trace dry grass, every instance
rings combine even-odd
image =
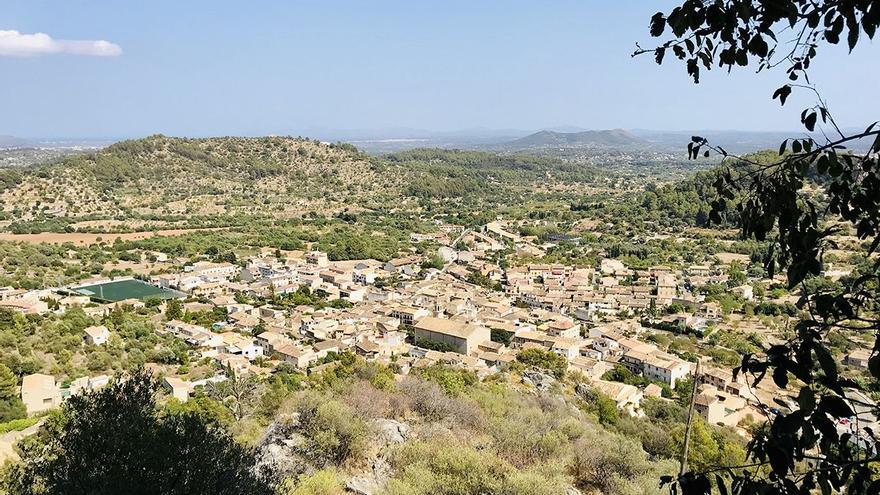
[[[145,239],[157,236],[178,236],[200,231],[224,230],[226,228],[197,228],[195,229],[174,229],[124,233],[49,233],[27,234],[0,233],[0,241],[21,242],[36,244],[44,243],[51,244],[63,244],[69,242],[75,245],[88,245],[114,241],[118,238],[124,241],[133,241]]]

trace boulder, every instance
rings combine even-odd
[[[382,447],[386,446],[399,444],[405,442],[411,430],[409,424],[391,419],[385,419],[383,418],[374,420],[374,425],[377,432],[377,440]]]
[[[533,386],[540,390],[545,391],[550,389],[556,381],[553,376],[535,369],[531,369],[523,372],[522,375],[522,379],[523,383]]]
[[[391,467],[386,459],[380,457],[376,459],[371,463],[370,470],[360,475],[352,477],[346,484],[346,489],[359,495],[373,495],[383,492],[385,489],[391,474]]]

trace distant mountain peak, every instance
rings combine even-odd
[[[509,146],[523,148],[546,147],[568,147],[611,146],[642,145],[649,142],[623,129],[611,129],[607,130],[592,130],[576,132],[561,132],[550,130],[542,130],[521,138],[505,143]]]

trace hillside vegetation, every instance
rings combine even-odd
[[[71,156],[34,167],[0,170],[0,199],[2,211],[12,233],[80,231],[106,226],[109,219],[117,223],[117,230],[244,225],[256,217],[279,219],[298,218],[311,212],[320,214],[417,207],[417,201],[453,198],[465,201],[501,201],[509,191],[527,192],[549,182],[584,183],[596,177],[593,169],[555,159],[448,150],[421,149],[380,157],[368,157],[349,144],[328,144],[306,139],[287,137],[186,139],[157,135],[142,139],[119,142],[95,153]]]
[[[354,197],[365,200],[375,198],[388,188],[396,187],[394,175],[378,174],[375,164],[349,145],[328,145],[304,139],[284,137],[183,139],[158,135],[139,140],[124,141],[92,154],[70,157],[4,177],[3,206],[17,220],[54,217],[145,218],[182,214],[213,215],[243,213],[271,209],[276,214],[290,214],[303,207],[348,203]],[[299,203],[289,204],[295,198]]]

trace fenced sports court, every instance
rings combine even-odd
[[[155,286],[137,279],[129,278],[126,279],[83,285],[72,288],[73,291],[81,295],[85,295],[101,301],[115,302],[127,299],[135,299],[144,300],[154,297],[162,299],[169,299],[184,295],[180,292]]]

